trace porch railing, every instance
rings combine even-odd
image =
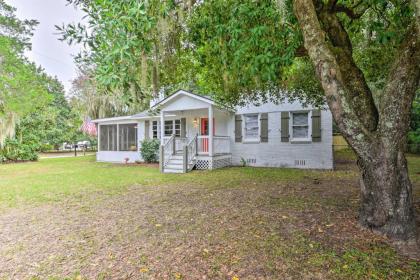
[[[161,148],[162,148],[163,152],[161,152],[163,159],[161,159],[161,161],[163,165],[163,167],[166,166],[169,161],[171,156],[175,154],[176,150],[175,135],[170,136],[167,140],[165,139],[164,143]]]
[[[197,136],[197,150],[199,154],[208,154],[209,150],[209,136],[205,135],[201,135]]]
[[[198,142],[197,135],[191,139],[185,147],[185,153],[186,153],[185,157],[186,157],[184,169],[189,171],[192,168],[195,161],[198,153],[197,147]]]
[[[227,154],[231,153],[230,144],[230,137],[228,136],[213,136],[213,152],[215,155],[218,154]],[[199,154],[208,154],[209,152],[209,145],[211,144],[209,140],[209,136],[205,135],[199,135],[201,136],[197,136],[197,149]]]
[[[214,154],[227,154],[231,153],[230,146],[230,137],[228,136],[213,136],[213,148]]]

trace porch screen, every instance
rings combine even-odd
[[[103,151],[117,151],[117,125],[100,125],[100,150]]]
[[[120,124],[119,127],[119,150],[122,151],[137,151],[137,124]]]

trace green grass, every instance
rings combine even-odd
[[[214,188],[238,187],[247,182],[251,184],[255,181],[269,182],[276,181],[280,182],[314,178],[319,178],[331,176],[336,177],[346,177],[350,176],[348,172],[308,171],[293,169],[259,168],[228,168],[212,171],[202,171],[185,174],[161,174],[157,168],[153,167],[104,163],[97,163],[92,155],[88,157],[44,159],[37,162],[0,165],[0,208],[17,206],[50,201],[59,201],[65,199],[69,196],[77,196],[91,192],[119,193],[134,185],[149,186],[177,184],[192,182]]]

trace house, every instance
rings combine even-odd
[[[142,161],[140,150],[141,141],[152,138],[159,139],[161,143],[160,156],[160,167],[162,172],[186,172],[192,169],[214,169],[234,165],[244,165],[264,167],[281,167],[323,169],[333,169],[332,134],[332,116],[329,110],[320,110],[310,107],[304,107],[298,102],[276,104],[269,102],[256,106],[250,104],[244,107],[232,108],[219,105],[211,98],[180,90],[152,104],[150,110],[135,115],[94,120],[98,127],[98,144],[97,161],[109,162]]]

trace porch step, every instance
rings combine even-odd
[[[164,173],[183,173],[183,170],[181,169],[173,169],[165,167],[164,169]]]
[[[170,160],[176,159],[177,160],[183,160],[183,155],[174,154],[176,155],[172,155],[170,158]]]
[[[183,160],[184,159],[175,159],[171,158],[168,163],[171,164],[181,164],[182,166]]]
[[[166,168],[173,169],[177,169],[181,170],[183,169],[183,165],[181,164],[175,164],[170,162],[165,166],[165,170]]]

